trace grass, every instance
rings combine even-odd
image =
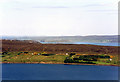
[[[53,55],[49,56],[37,55],[17,55],[17,52],[15,53],[16,52],[12,53],[10,51],[10,55],[5,54],[2,58],[2,61],[5,62],[17,62],[21,63],[32,62],[30,63],[39,62],[50,62],[57,63],[55,62],[63,63],[65,59],[67,56],[65,55]]]
[[[58,55],[60,54],[56,55],[45,56],[41,55],[32,55],[31,52],[27,55],[22,55],[24,54],[18,55],[16,55],[20,52],[7,52],[9,53],[0,56],[1,58],[2,56],[2,62],[6,63],[10,62],[11,63],[28,63],[26,62],[32,63],[36,63],[34,62],[41,63],[41,62],[48,63],[64,63],[64,60],[67,59],[65,58],[69,56],[65,55]],[[120,62],[118,63],[118,56],[116,56],[111,60],[113,61],[109,61],[109,59],[100,59],[97,61],[92,61],[93,63],[105,65],[115,65],[119,64]],[[72,56],[72,58],[75,57],[79,57],[77,56]],[[82,62],[84,62],[83,60]]]

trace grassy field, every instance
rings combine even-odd
[[[2,58],[2,62],[5,63],[54,63],[52,64],[57,63],[59,64],[60,62],[61,64],[64,63],[65,59],[68,57],[72,58],[71,59],[78,57],[75,55],[70,57],[71,56],[63,54],[62,55],[58,54],[56,56],[56,54],[48,56],[40,55],[33,55],[32,52],[30,52],[27,54],[22,54],[18,55],[19,52],[9,52],[7,53],[6,53],[2,55],[0,55]],[[99,59],[96,61],[92,61],[92,63],[104,65],[119,65],[117,64],[120,63],[119,61],[118,63],[118,57],[118,56],[117,55],[113,57],[111,62],[109,58],[105,59]],[[78,61],[80,62],[84,62],[86,61],[80,60]]]
[[[2,62],[6,62],[4,63],[10,62],[17,63],[15,62],[19,63],[23,63],[30,62],[30,63],[39,62],[37,63],[43,62],[48,63],[46,62],[50,63],[48,62],[55,63],[57,62],[58,63],[63,63],[66,57],[66,55],[53,55],[49,56],[37,55],[30,55],[32,54],[25,55],[21,54],[23,55],[18,55],[17,56],[18,52],[9,52],[8,54],[2,55]],[[11,55],[8,55],[9,54]]]

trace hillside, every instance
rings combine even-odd
[[[84,53],[98,53],[109,54],[113,54],[117,55],[118,51],[118,47],[108,46],[100,46],[94,45],[78,44],[42,44],[34,41],[28,40],[23,40],[25,41],[21,40],[23,41],[17,40],[2,40],[2,51],[7,51],[11,52],[16,51],[41,51],[55,53],[65,53],[69,52]]]
[[[42,44],[41,44],[37,42],[32,41],[28,40],[30,41],[26,41],[12,40],[2,40],[2,51],[11,51],[9,52],[14,51],[39,51],[40,49],[40,52],[43,48],[42,49]]]

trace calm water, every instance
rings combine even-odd
[[[2,76],[3,80],[118,80],[118,67],[112,66],[96,66],[90,65],[92,66],[86,65],[70,65],[54,64],[3,64],[2,69],[3,74],[2,72],[3,75]]]
[[[96,43],[84,42],[42,42],[40,43],[47,44],[89,44],[96,45],[109,46],[120,46],[119,43]]]

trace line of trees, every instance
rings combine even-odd
[[[84,63],[93,64],[92,60],[93,61],[98,61],[98,59],[109,59],[110,57],[111,56],[98,55],[81,55],[83,56],[79,56],[78,58],[72,58],[71,56],[67,57],[66,58],[64,61],[64,63]]]

